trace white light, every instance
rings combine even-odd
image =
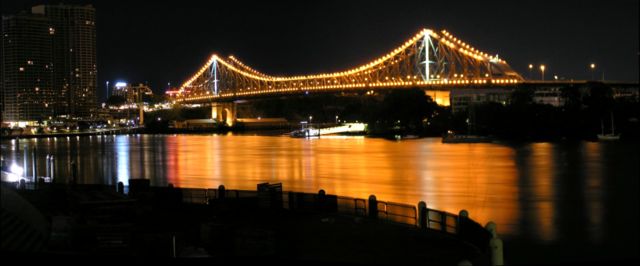
[[[10,172],[14,174],[19,178],[22,176],[23,172],[24,171],[22,167],[18,166],[15,162],[10,166]]]
[[[125,82],[117,82],[115,85],[115,87],[126,87],[127,85],[127,83]]]

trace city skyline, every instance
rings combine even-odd
[[[422,28],[445,29],[469,42],[473,46],[504,59],[525,78],[540,79],[539,66],[544,63],[546,79],[602,79],[634,82],[638,80],[638,2],[620,0],[615,5],[598,3],[586,5],[573,1],[555,4],[531,2],[517,3],[469,3],[456,5],[415,3],[411,2],[379,4],[372,6],[357,1],[340,4],[336,2],[310,3],[255,3],[251,6],[225,3],[209,7],[189,1],[177,5],[115,2],[72,1],[68,4],[93,4],[97,9],[98,69],[98,89],[101,101],[106,97],[105,81],[148,82],[155,92],[163,92],[170,82],[172,87],[178,86],[214,52],[223,56],[233,55],[261,71],[270,74],[303,74],[344,70],[372,60],[371,56],[381,54],[403,42],[406,37]],[[44,1],[17,1],[9,5],[3,12],[19,11]],[[536,67],[529,73],[529,63]],[[592,63],[596,64],[595,70],[589,69]]]

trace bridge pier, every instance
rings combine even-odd
[[[224,124],[232,128],[237,118],[237,108],[236,103],[232,102],[226,103],[213,103],[211,107],[211,118],[215,121],[219,123],[226,123]]]
[[[138,105],[139,113],[139,123],[137,124],[141,125],[144,125],[144,105],[143,103],[139,103]]]

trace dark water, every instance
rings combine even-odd
[[[36,146],[39,154],[39,172],[44,174],[45,154],[55,154],[58,181],[66,182],[70,172],[69,161],[77,162],[80,182],[112,184],[132,178],[150,178],[152,185],[164,186],[171,183],[179,187],[213,188],[223,183],[228,189],[255,189],[258,182],[282,182],[285,190],[313,192],[323,189],[328,193],[365,198],[374,193],[381,200],[413,204],[424,199],[429,207],[456,213],[462,209],[468,210],[472,218],[482,223],[494,220],[498,225],[498,232],[505,241],[505,256],[508,263],[532,263],[558,261],[601,260],[638,258],[639,199],[640,157],[637,143],[614,142],[604,143],[591,142],[508,144],[441,144],[439,137],[398,142],[360,137],[343,137],[312,139],[297,139],[285,137],[221,135],[121,135],[19,140],[2,140],[2,155],[6,163],[22,164],[23,148]]]

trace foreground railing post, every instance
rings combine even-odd
[[[428,212],[427,205],[424,201],[420,201],[418,204],[418,228],[423,229],[427,229],[428,227],[427,222]]]
[[[377,219],[378,217],[378,213],[377,200],[375,195],[370,195],[368,199],[368,203],[369,217],[373,219]]]
[[[498,237],[497,232],[497,225],[491,221],[486,224],[485,229],[491,233],[492,237],[489,242],[489,244],[491,255],[491,265],[495,266],[498,265],[504,265],[503,252],[503,244],[502,240]]]
[[[124,195],[124,185],[122,181],[121,181],[117,183],[117,191],[120,195]]]
[[[468,211],[463,209],[459,211],[457,224],[456,229],[457,233],[460,237],[464,239],[466,236],[467,231],[465,231],[469,229],[465,228],[468,226],[469,220],[469,215]]]
[[[219,185],[218,190],[218,199],[224,199],[226,196],[225,190],[225,186],[223,185]]]
[[[318,190],[317,201],[316,209],[321,211],[325,211],[326,209],[326,192],[322,189]]]

